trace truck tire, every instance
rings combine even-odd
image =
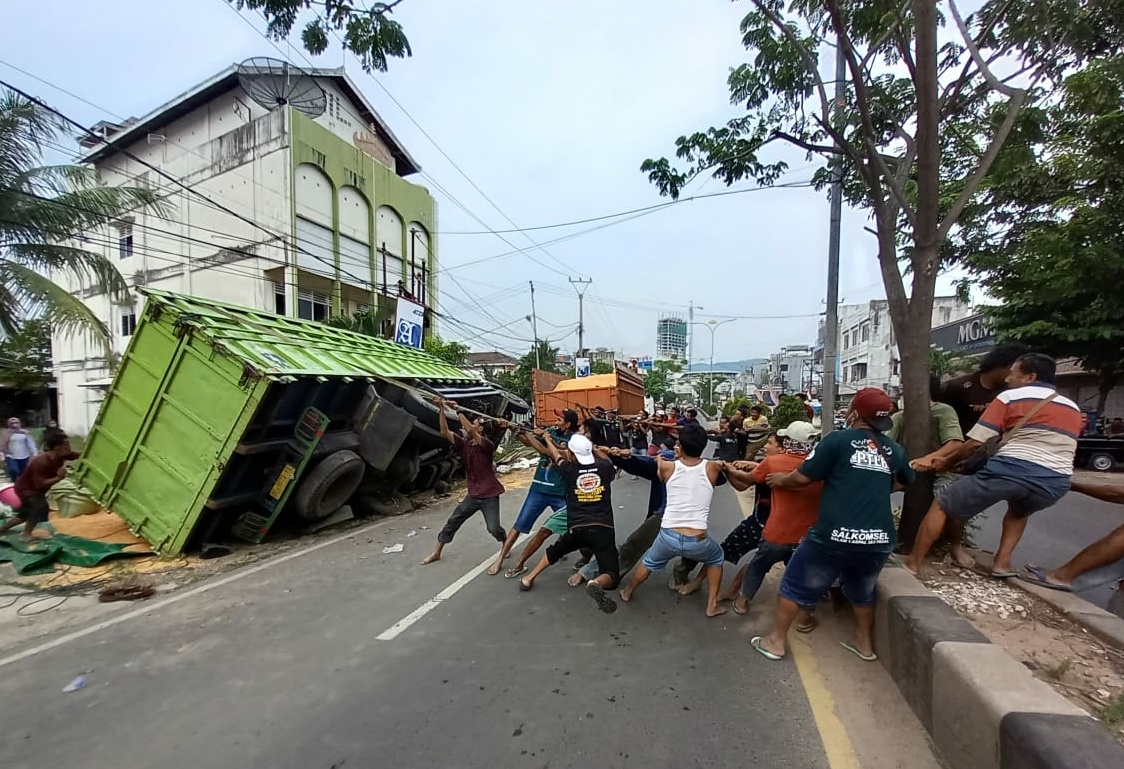
[[[1115,463],[1115,459],[1111,454],[1104,452],[1094,452],[1089,459],[1089,464],[1092,469],[1103,472],[1107,472],[1113,469]]]
[[[344,505],[360,485],[366,469],[365,463],[360,456],[349,450],[340,450],[330,455],[317,464],[301,481],[293,496],[293,504],[298,514],[308,521],[319,521],[330,515]]]

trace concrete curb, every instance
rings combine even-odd
[[[1119,769],[1124,766],[1124,749],[1100,723],[1033,675],[1000,647],[992,645],[978,630],[902,568],[887,568],[879,578],[875,619],[875,647],[880,660],[931,737],[949,769]]]

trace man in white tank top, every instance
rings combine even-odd
[[[677,457],[675,461],[659,460],[659,478],[666,484],[667,497],[659,535],[635,569],[631,582],[620,593],[623,602],[631,601],[634,591],[655,571],[663,570],[675,557],[688,558],[705,564],[709,587],[706,613],[709,618],[727,613],[718,603],[724,557],[720,542],[708,536],[708,519],[714,487],[723,471],[734,488],[741,491],[753,483],[747,473],[743,473],[724,462],[702,460],[701,455],[709,442],[706,432],[700,425],[684,425],[679,430],[679,439],[676,449]]]

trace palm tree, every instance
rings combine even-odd
[[[153,191],[132,187],[112,187],[101,184],[94,168],[71,165],[38,166],[45,147],[68,135],[66,124],[58,116],[22,96],[0,88],[0,333],[9,336],[17,333],[26,319],[39,317],[55,331],[63,334],[84,333],[110,352],[110,334],[104,323],[77,297],[53,281],[51,276],[68,276],[86,286],[100,286],[114,301],[126,298],[129,288],[111,260],[102,254],[65,243],[103,227],[138,209],[163,210]]]

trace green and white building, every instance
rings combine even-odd
[[[343,69],[290,70],[281,74],[266,61],[255,64],[231,66],[138,119],[119,124],[104,122],[95,127],[104,140],[82,139],[83,162],[95,166],[106,184],[146,186],[159,191],[167,208],[161,215],[141,211],[77,238],[82,247],[110,255],[130,286],[162,289],[313,320],[377,309],[393,318],[398,296],[407,293],[427,308],[427,323],[437,302],[436,204],[427,189],[406,179],[419,171],[419,166]],[[112,373],[100,347],[82,337],[61,337],[53,340],[61,426],[84,434],[94,420]],[[137,295],[118,305],[97,285],[68,285],[112,331],[116,354],[124,353],[144,302]],[[189,191],[143,165],[133,155],[182,183]]]

